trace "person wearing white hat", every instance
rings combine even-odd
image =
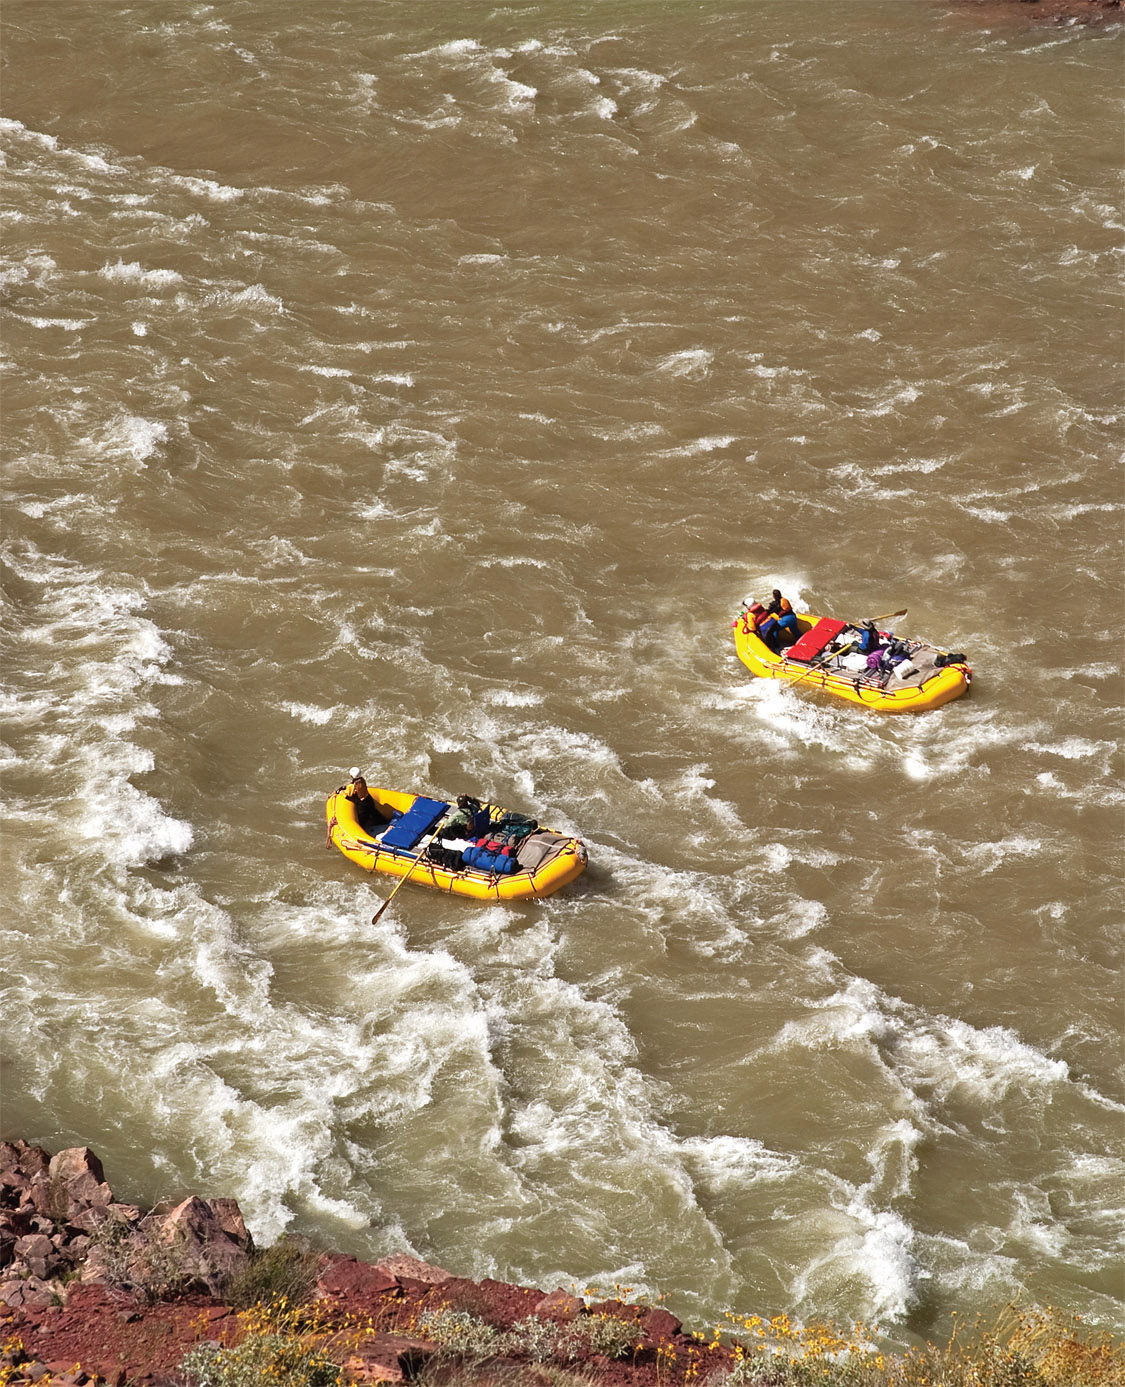
[[[370,794],[365,779],[359,772],[359,767],[352,767],[349,772],[351,783],[346,792],[346,797],[355,807],[356,820],[363,831],[373,836],[380,834],[389,825],[391,815],[385,814]]]

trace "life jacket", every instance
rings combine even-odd
[[[767,614],[761,603],[755,602],[746,608],[742,615],[742,629],[744,634],[755,633]]]

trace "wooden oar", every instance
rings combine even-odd
[[[419,847],[416,857],[408,870],[400,879],[391,892],[372,917],[371,921],[372,925],[376,924],[397,893],[412,875],[422,860],[426,850],[437,834],[436,828]]]
[[[868,619],[872,625],[879,622],[889,620],[906,615],[909,609],[902,609],[902,610],[886,614]],[[863,625],[867,623],[861,622],[859,623],[849,623],[853,625]]]

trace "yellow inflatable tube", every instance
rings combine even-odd
[[[361,868],[400,879],[410,873],[410,882],[481,901],[513,901],[545,898],[577,878],[587,868],[587,849],[580,839],[555,834],[542,863],[536,869],[497,876],[468,867],[456,872],[423,858],[418,862],[415,853],[384,848],[356,822],[354,803],[347,798],[347,785],[328,796],[325,807],[329,843]],[[368,787],[371,795],[381,810],[405,813],[419,796],[411,793]],[[497,820],[504,811],[492,806],[491,817]],[[429,834],[416,847],[424,848]]]
[[[817,689],[881,713],[915,713],[935,709],[961,696],[970,687],[972,671],[965,662],[937,667],[933,658],[944,653],[939,648],[920,643],[911,660],[919,666],[906,682],[890,677],[883,685],[859,673],[841,668],[836,660],[823,658],[807,663],[787,659],[785,652],[775,653],[749,627],[749,623],[741,616],[734,621],[735,648],[739,658],[756,676],[783,680],[795,686]],[[801,633],[811,630],[822,619],[812,614],[797,613]]]

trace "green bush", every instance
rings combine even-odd
[[[615,1359],[624,1357],[633,1351],[644,1335],[637,1323],[626,1321],[608,1314],[592,1314],[577,1318],[569,1324],[566,1337],[574,1347]],[[572,1358],[578,1355],[572,1351],[568,1356]]]
[[[272,1387],[336,1387],[340,1380],[340,1368],[326,1356],[323,1348],[287,1334],[269,1333],[253,1333],[232,1348],[206,1343],[190,1351],[181,1362],[180,1369],[192,1387],[261,1387],[266,1382]]]
[[[281,1302],[294,1306],[304,1304],[310,1297],[317,1280],[319,1257],[302,1239],[283,1239],[271,1247],[255,1251],[246,1267],[233,1276],[227,1288],[226,1297],[231,1305],[238,1309],[247,1309],[257,1305],[267,1306]]]
[[[508,1346],[509,1337],[466,1311],[444,1308],[423,1312],[418,1321],[418,1332],[425,1338],[452,1352],[470,1359],[481,1359],[502,1354]]]
[[[572,1362],[586,1354],[598,1354],[613,1358],[624,1357],[633,1350],[642,1335],[637,1325],[609,1315],[582,1316],[565,1325],[559,1325],[531,1316],[519,1322],[507,1331],[499,1331],[467,1311],[444,1309],[423,1312],[418,1323],[418,1332],[443,1348],[469,1360],[479,1362],[492,1357],[526,1357],[539,1364]]]

